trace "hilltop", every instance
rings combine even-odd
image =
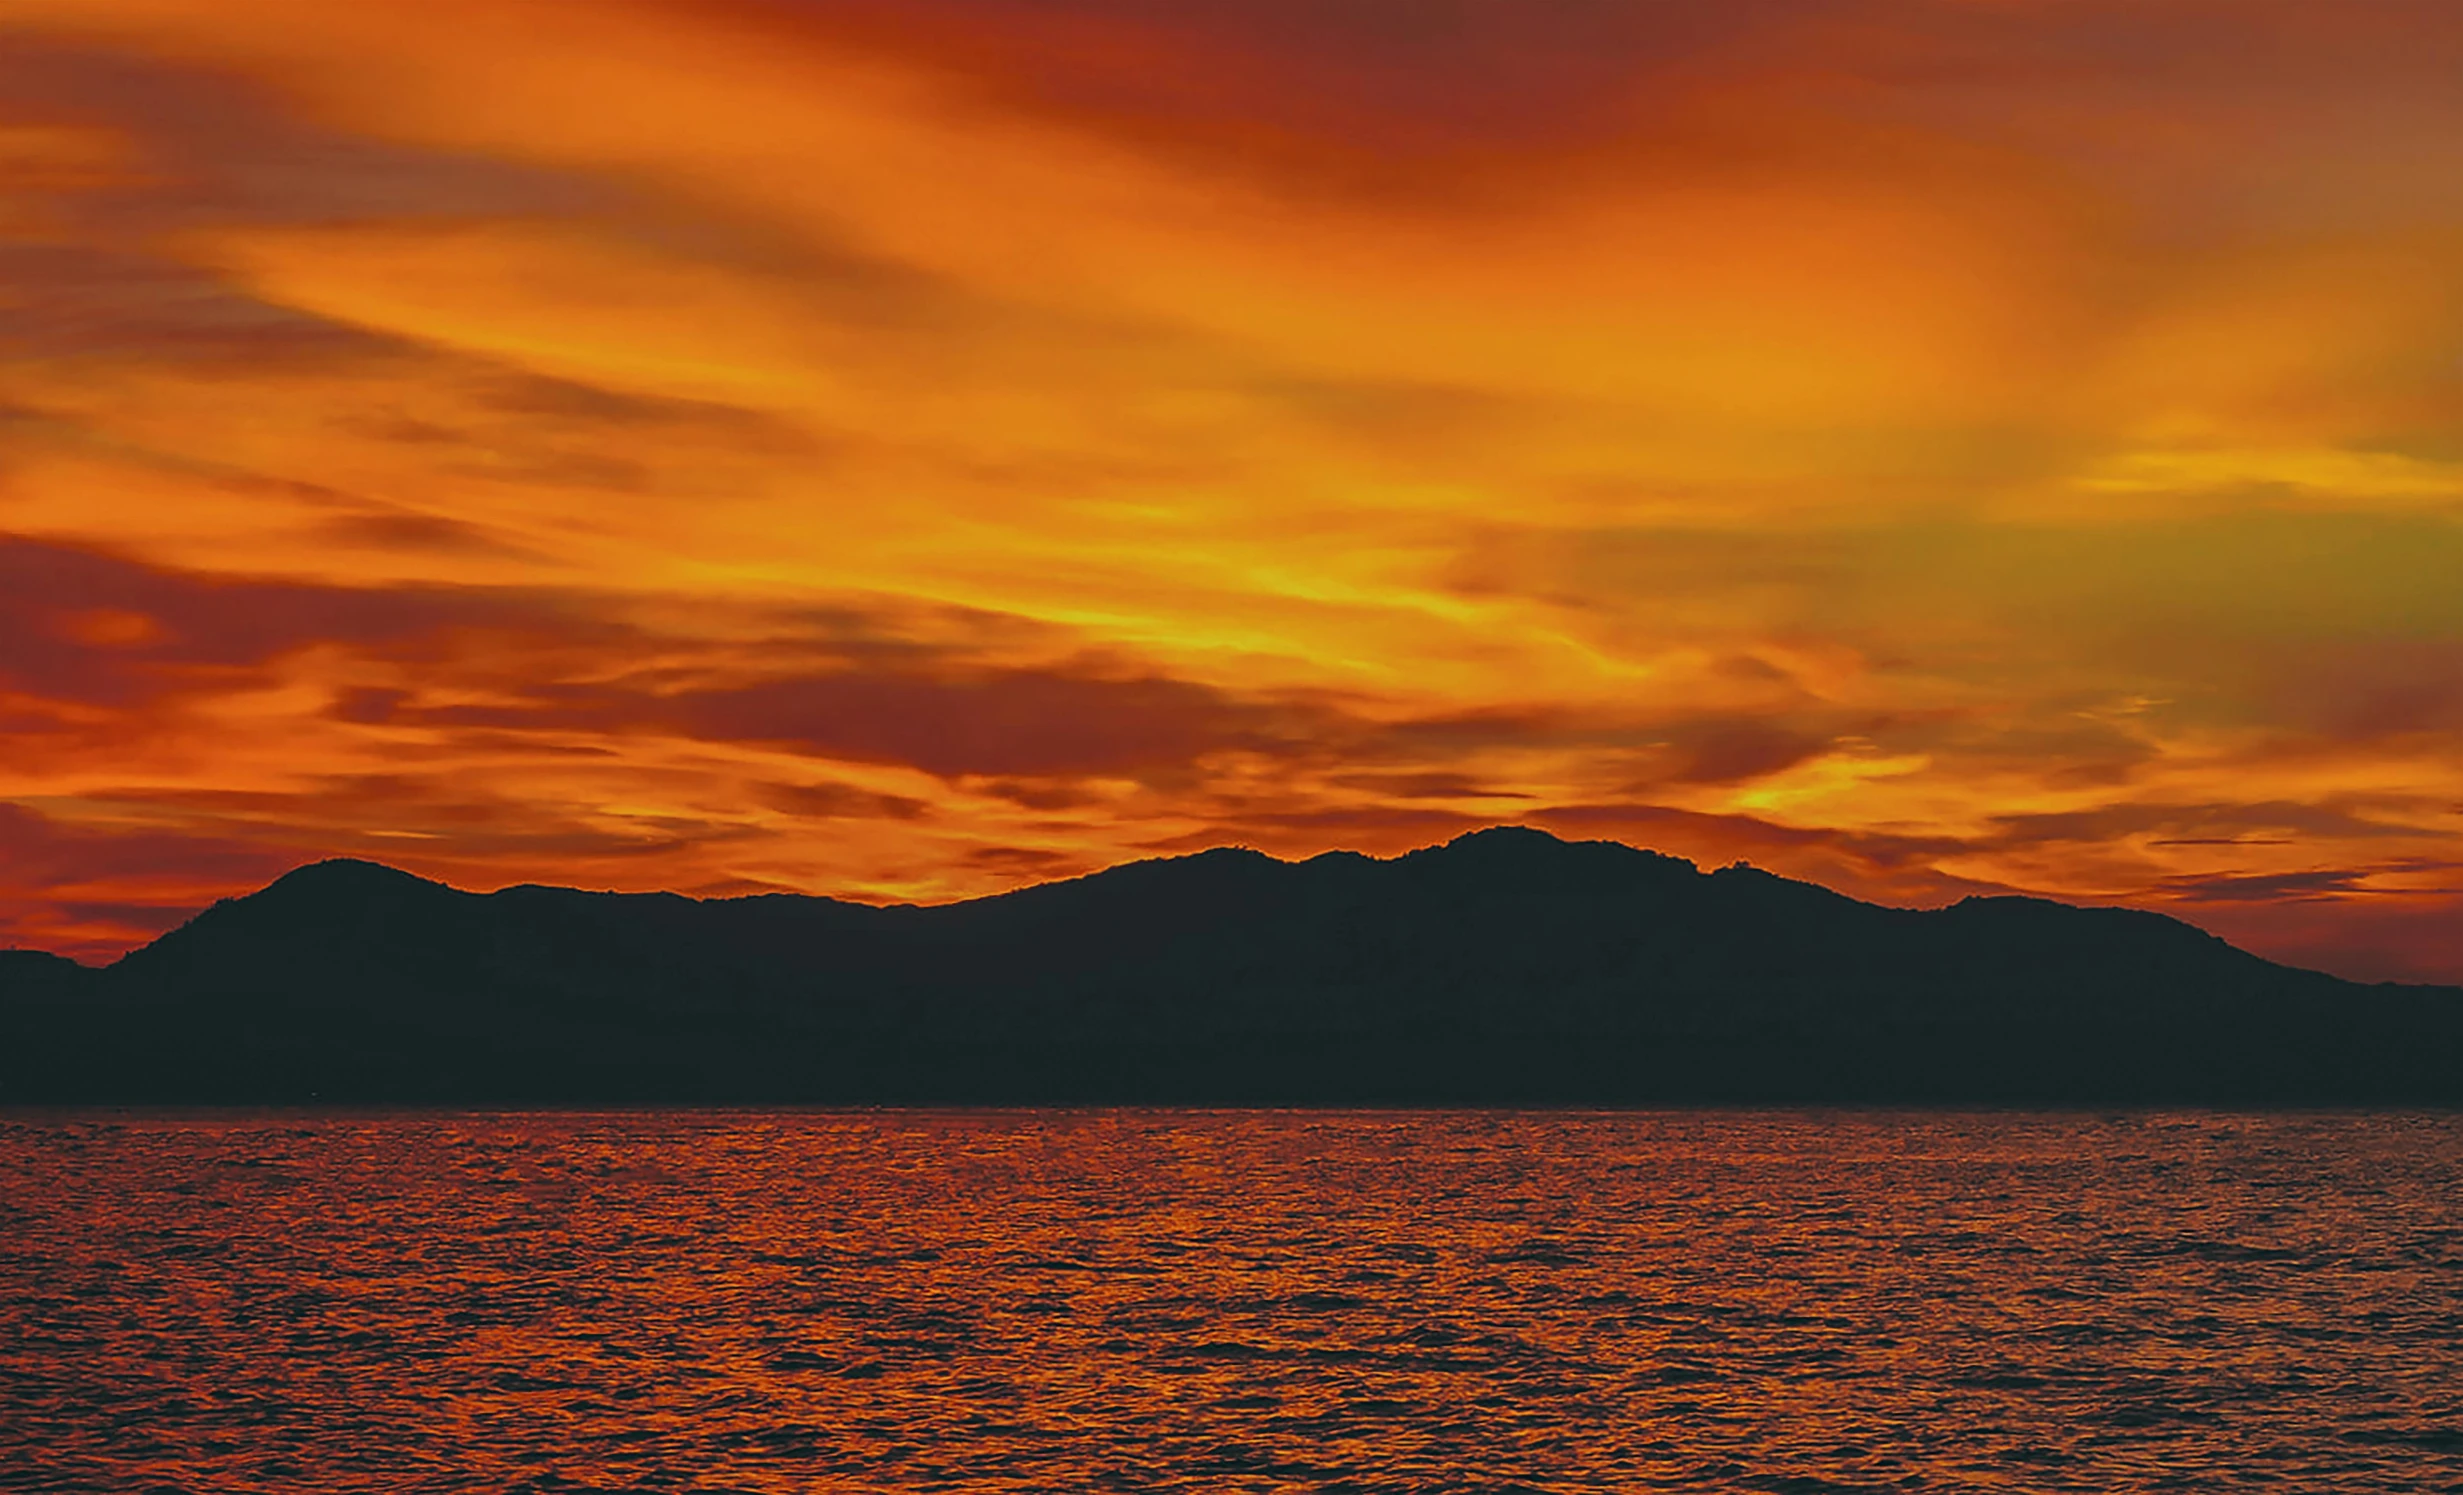
[[[953,905],[878,907],[789,894],[710,900],[526,886],[474,895],[364,861],[319,862],[214,908],[104,970],[14,951],[0,961],[0,1100],[177,1103],[1296,1103],[1654,1104],[1686,1102],[2452,1104],[2463,1100],[2463,989],[2355,984],[2270,963],[2166,916],[2013,897],[1971,898],[1935,911],[1879,907],[1743,866],[1715,870],[1621,845],[1500,828],[1387,860],[1336,852],[1293,864],[1239,849],[1135,863],[1086,877]]]

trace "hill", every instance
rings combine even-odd
[[[102,971],[15,951],[0,960],[0,1101],[174,1103],[708,1103],[1642,1104],[1702,1102],[2428,1104],[2463,1103],[2463,989],[2355,984],[2270,963],[2159,914],[1981,897],[1929,912],[1875,906],[1739,865],[1704,874],[1688,862],[1623,846],[1500,828],[1386,861],[1340,852],[1293,864],[1237,849],[1132,864],[1084,878],[954,905],[879,907],[785,895],[709,900],[524,886],[475,895],[362,861],[321,862],[223,904]]]

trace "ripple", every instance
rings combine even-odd
[[[1755,1491],[2463,1488],[2463,1123],[2452,1117],[1080,1112],[128,1117],[17,1114],[0,1132],[0,1487],[30,1490],[934,1490]]]

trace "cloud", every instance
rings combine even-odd
[[[1603,802],[1556,805],[1529,814],[1529,822],[1565,835],[1606,835],[1712,863],[1740,860],[1820,881],[1887,902],[1928,902],[1973,891],[2008,891],[2003,885],[1943,872],[1936,864],[1973,848],[1953,835],[1919,835],[1796,825],[1748,813],[1707,813],[1659,804]]]
[[[1672,735],[1684,761],[1671,778],[1682,783],[1729,783],[1758,778],[1795,766],[1823,751],[1829,745],[1824,739],[1788,729],[1779,723],[1747,719],[1711,719],[1681,723]]]
[[[262,681],[264,671],[284,655],[315,648],[338,648],[397,663],[426,663],[486,636],[519,635],[620,646],[631,632],[539,593],[446,588],[348,588],[172,571],[87,549],[0,536],[0,623],[12,645],[0,662],[0,686],[42,701],[134,709],[178,696],[219,692]]]
[[[658,703],[658,714],[697,736],[784,744],[823,756],[907,764],[943,776],[1126,775],[1185,767],[1213,751],[1286,748],[1293,734],[1277,731],[1272,713],[1195,684],[1154,677],[1111,679],[1045,669],[940,678],[905,674],[839,673],[679,694]]]
[[[1997,816],[1990,839],[2001,844],[2102,843],[2159,832],[2148,841],[2153,846],[2220,846],[2285,845],[2321,841],[2367,841],[2411,834],[2401,820],[2375,819],[2356,812],[2355,807],[2284,801],[2186,803],[2151,801],[2103,805],[2084,810]]]
[[[0,242],[0,282],[12,292],[0,305],[0,347],[11,359],[65,362],[142,358],[150,362],[205,365],[246,363],[257,369],[369,355],[385,350],[390,340],[252,297],[219,276],[160,257],[113,248],[65,244]]]
[[[950,72],[1005,106],[1158,142],[1215,168],[1350,169],[1341,179],[1356,187],[1368,168],[1439,152],[1456,158],[1517,148],[1529,153],[1615,128],[1653,97],[1681,89],[1686,73],[1753,32],[1768,35],[1833,8],[1818,0],[1773,0],[1706,10],[1565,0],[1512,4],[1347,0],[1324,4],[1253,3],[1193,8],[1102,0],[1056,6],[977,0],[918,7],[855,0],[839,4],[758,3],[736,7],[809,44],[866,46]]]
[[[2249,900],[2184,904],[2172,910],[2243,946],[2288,964],[2331,971],[2351,979],[2453,985],[2463,966],[2463,896],[2447,895],[2297,898],[2286,901]]]
[[[929,803],[918,798],[867,791],[838,782],[766,785],[760,794],[767,804],[801,818],[820,820],[875,818],[914,820],[931,814]]]
[[[452,878],[954,898],[1168,846],[1401,849],[1502,817],[1767,864],[1901,902],[2006,888],[2185,909],[2274,949],[2264,913],[2344,961],[2370,929],[2432,963],[2449,950],[2407,914],[2463,829],[2456,421],[2463,32],[2452,6],[1756,0],[1734,5],[1078,0],[652,0],[579,12],[564,0],[442,0],[421,9],[287,1],[23,0],[0,44],[0,799],[41,810],[7,838],[169,837],[263,855],[372,854]],[[136,927],[153,890],[56,888],[61,927]],[[237,891],[247,859],[180,885]]]
[[[2233,874],[2170,880],[2164,890],[2171,896],[2188,903],[2235,903],[2262,902],[2272,905],[2315,898],[2366,892],[2366,872],[2338,870],[2317,870],[2291,873]]]
[[[189,834],[143,825],[95,826],[62,822],[24,805],[0,801],[0,846],[8,850],[0,871],[0,945],[40,948],[92,960],[105,959],[178,925],[217,895],[256,887],[289,869],[295,860],[281,851],[241,838]]]
[[[2288,872],[2179,877],[2165,881],[2163,895],[2188,903],[2262,903],[2274,905],[2349,897],[2388,897],[2416,900],[2426,897],[2463,897],[2463,863],[2416,858],[2356,867],[2310,869]],[[2422,885],[2423,877],[2454,882],[2457,886]]]
[[[1041,882],[1079,875],[1095,869],[1068,854],[1029,847],[981,847],[967,853],[965,859],[970,865],[991,869],[1003,874],[1023,874]]]
[[[14,27],[0,61],[0,104],[12,118],[101,132],[99,148],[117,168],[53,182],[57,209],[80,224],[130,242],[182,229],[250,222],[350,221],[373,216],[459,218],[485,214],[568,213],[606,208],[614,191],[585,177],[526,168],[486,153],[422,149],[318,124],[280,98],[227,72],[163,62],[109,47],[48,38]]]
[[[1531,798],[1528,793],[1488,783],[1465,773],[1439,770],[1338,774],[1328,779],[1331,786],[1386,798],[1409,800],[1474,799],[1483,800],[1514,800]]]

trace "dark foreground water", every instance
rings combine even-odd
[[[1182,1114],[1139,1113],[514,1115],[140,1120],[22,1115],[0,1122],[0,1485],[61,1490],[1733,1490],[2463,1490],[2463,1119],[2439,1118],[1793,1114]]]

